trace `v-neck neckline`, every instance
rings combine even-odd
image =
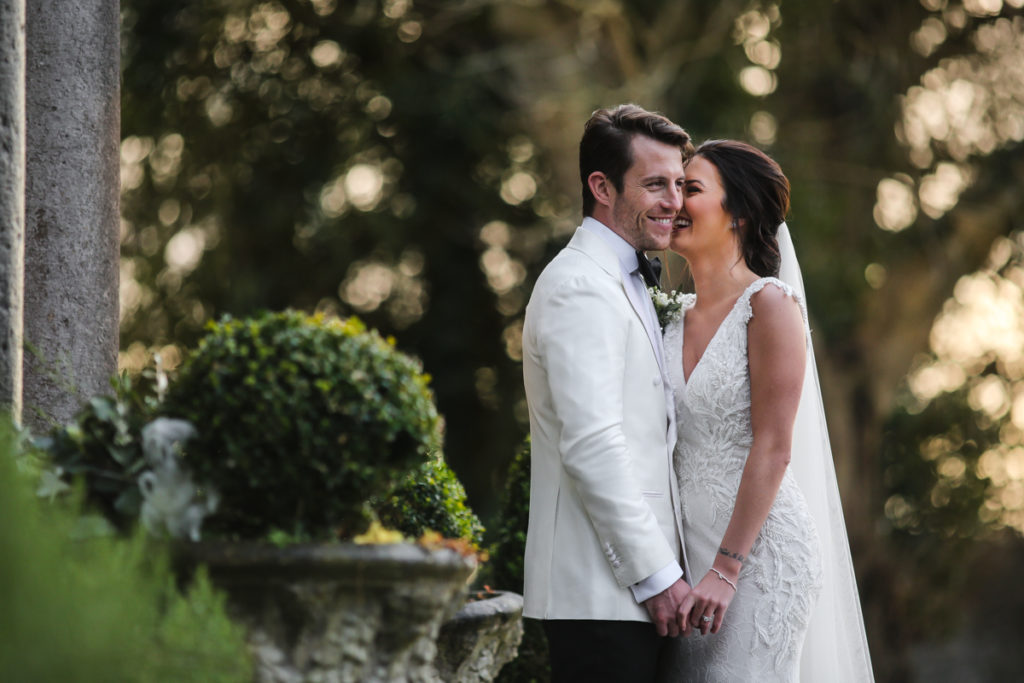
[[[680,343],[683,349],[680,354],[680,360],[683,384],[684,387],[688,386],[698,368],[701,366],[702,361],[715,342],[724,326],[737,309],[737,305],[754,285],[763,278],[759,278],[746,287],[734,301],[726,315],[722,319],[712,335],[704,349],[691,369],[688,377],[685,367],[685,344],[686,314],[694,308],[692,307],[682,312],[682,327],[680,337]]]

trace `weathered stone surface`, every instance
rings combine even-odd
[[[442,680],[451,683],[474,683],[494,680],[503,666],[517,656],[517,649],[523,633],[522,611],[524,602],[520,595],[508,592],[499,592],[492,597],[467,603],[454,617],[443,625],[438,640],[437,667]]]
[[[0,407],[8,407],[15,421],[21,418],[22,378],[23,289],[24,256],[24,191],[25,135],[24,87],[25,71],[25,13],[24,0],[0,0]]]
[[[181,558],[208,565],[211,579],[228,593],[228,609],[248,630],[249,643],[256,662],[257,680],[263,683],[331,683],[401,681],[432,683],[445,680],[435,669],[436,641],[442,622],[451,617],[465,601],[465,583],[476,563],[450,550],[430,550],[407,544],[362,546],[347,544],[307,545],[278,548],[261,545],[215,545],[199,544],[181,547]]]
[[[69,419],[88,396],[110,392],[109,379],[116,372],[118,343],[119,235],[119,138],[120,134],[119,7],[117,0],[34,0],[26,5],[26,122],[24,334],[27,347],[24,359],[24,415],[26,423],[45,427],[48,417],[61,423]]]

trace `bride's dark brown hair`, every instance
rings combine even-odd
[[[734,217],[740,236],[741,251],[747,266],[760,277],[778,276],[781,259],[777,239],[778,228],[789,212],[790,184],[777,163],[760,150],[746,143],[730,140],[711,140],[703,143],[694,151],[694,158],[702,157],[716,167],[724,189],[723,208]]]

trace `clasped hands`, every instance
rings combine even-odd
[[[662,592],[650,598],[643,603],[652,619],[659,636],[675,637],[681,635],[687,637],[694,633],[705,635],[718,632],[735,591],[727,582],[721,580],[715,572],[709,571],[693,589],[681,578]]]

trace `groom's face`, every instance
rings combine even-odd
[[[643,135],[635,135],[631,143],[633,163],[624,175],[622,192],[613,190],[612,211],[614,224],[613,229],[637,249],[654,251],[666,249],[670,240],[673,222],[683,203],[684,168],[680,148],[658,141]]]

